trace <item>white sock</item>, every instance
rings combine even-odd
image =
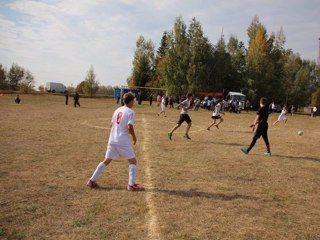
[[[95,181],[96,181],[97,177],[99,176],[106,166],[103,162],[100,162],[97,167],[92,176],[90,179],[90,180]]]
[[[129,185],[132,186],[135,184],[136,170],[136,165],[134,164],[130,164],[129,167]]]

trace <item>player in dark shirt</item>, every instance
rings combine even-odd
[[[267,151],[265,154],[267,156],[271,156],[270,146],[267,133],[268,129],[268,118],[269,112],[267,107],[266,106],[266,102],[267,102],[266,98],[261,98],[260,101],[260,107],[257,113],[257,115],[254,122],[250,127],[255,128],[256,124],[258,126],[255,132],[251,143],[249,147],[247,148],[241,148],[241,151],[247,155],[254,146],[257,140],[262,136],[263,139],[266,145]]]
[[[79,99],[80,97],[77,91],[74,96],[74,107],[76,107],[78,105],[80,107]]]

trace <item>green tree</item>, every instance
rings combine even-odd
[[[189,85],[187,79],[189,63],[190,54],[189,41],[187,33],[187,28],[185,24],[180,17],[176,19],[173,30],[168,33],[168,38],[167,45],[168,43],[168,48],[165,61],[161,72],[164,79],[166,89],[169,95],[178,96],[184,95],[189,89]]]
[[[154,79],[155,61],[155,56],[154,45],[151,40],[146,41],[143,36],[140,36],[137,40],[136,44],[136,48],[133,63],[133,67],[131,76],[129,84],[131,86],[138,86],[142,87],[146,86],[147,83],[152,81]]]
[[[165,84],[162,73],[163,67],[165,65],[166,59],[166,54],[168,50],[168,32],[166,31],[164,31],[161,41],[160,46],[157,51],[155,65],[155,75],[152,82],[148,82],[147,86],[152,87],[161,87],[165,85]]]
[[[88,72],[87,73],[85,80],[84,79],[83,89],[82,89],[85,95],[86,93],[86,95],[91,97],[98,91],[99,87],[99,83],[100,82],[96,81],[96,75],[92,66],[91,66]]]
[[[283,70],[282,82],[285,94],[286,94],[286,102],[292,104],[297,105],[304,106],[309,104],[311,100],[311,94],[316,91],[319,86],[319,78],[317,74],[317,67],[314,61],[310,61],[302,60],[298,54],[293,54],[291,50],[287,50],[285,54],[284,53],[285,59]]]
[[[301,105],[295,98],[296,95],[295,90],[296,92],[295,80],[297,72],[298,72],[302,65],[302,60],[301,60],[299,55],[294,54],[291,50],[287,50],[285,54],[285,59],[282,77],[283,81],[282,82],[283,88],[286,96],[286,102],[289,103],[296,105]]]
[[[0,64],[0,89],[4,90],[8,89],[8,84],[6,76],[6,71],[4,67],[3,68],[2,64]]]
[[[246,65],[245,58],[246,50],[243,42],[239,42],[236,36],[231,36],[229,39],[227,46],[227,52],[229,53],[231,60],[231,69],[229,75],[229,82],[225,89],[226,91],[227,92],[231,90],[238,91],[243,90],[247,95],[247,91],[245,88]]]
[[[293,94],[294,98],[294,101],[301,106],[305,106],[309,104],[311,99],[311,94],[310,81],[308,67],[309,66],[303,65],[296,74],[294,82],[294,90]]]
[[[164,31],[161,41],[160,46],[157,51],[157,55],[156,60],[158,61],[163,58],[166,54],[168,48],[167,45],[168,45],[167,42],[168,38],[167,35],[168,35],[167,31]]]
[[[188,70],[187,75],[187,79],[189,87],[189,92],[206,91],[214,90],[213,89],[212,79],[213,71],[212,67],[213,63],[213,48],[209,41],[207,37],[204,37],[203,31],[200,22],[193,18],[189,26],[188,35],[190,43],[190,56]]]
[[[278,94],[274,91],[279,88],[274,80],[276,80],[275,73],[275,67],[274,62],[271,55],[273,40],[268,38],[264,25],[260,23],[258,17],[255,17],[252,22],[248,29],[249,42],[249,46],[248,51],[246,56],[247,70],[247,78],[250,79],[251,83],[248,87],[251,92],[256,92],[255,96],[258,98],[264,96],[270,100],[274,98]],[[258,99],[251,99],[256,103],[258,102]]]
[[[24,68],[21,67],[17,64],[15,63],[14,62],[8,72],[7,77],[7,78],[9,85],[9,89],[14,90],[18,90],[18,86],[19,82],[23,79],[25,72]]]
[[[28,70],[25,70],[24,73],[23,78],[19,81],[18,86],[19,91],[26,93],[33,91],[34,91],[34,77],[32,73]]]
[[[227,52],[224,38],[221,36],[216,46],[214,53],[214,63],[213,67],[214,73],[214,90],[217,91],[221,91],[225,90],[227,92],[231,90],[234,90],[234,88],[230,74],[232,70],[231,57],[229,53]]]

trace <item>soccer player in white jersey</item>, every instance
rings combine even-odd
[[[212,117],[213,121],[209,127],[207,128],[208,132],[212,126],[214,126],[219,129],[218,125],[222,123],[225,120],[221,117],[220,113],[224,114],[225,113],[221,112],[221,107],[222,99],[219,99],[217,105],[216,103],[215,109],[213,113],[211,119]],[[219,119],[219,121],[216,125],[216,120]]]
[[[87,184],[90,188],[95,188],[99,187],[96,180],[101,173],[111,162],[113,160],[117,159],[121,156],[129,160],[129,182],[127,188],[130,191],[141,191],[145,190],[143,187],[135,183],[136,173],[136,164],[137,162],[135,154],[129,138],[129,133],[132,137],[133,145],[135,145],[137,141],[133,126],[135,118],[135,113],[132,109],[134,102],[134,96],[130,93],[126,93],[123,97],[124,102],[126,106],[119,107],[114,113],[112,118],[110,135],[106,153],[104,161],[99,163],[91,178],[89,180]]]
[[[188,94],[187,95],[187,99],[180,103],[178,106],[182,108],[181,112],[180,113],[180,117],[177,123],[168,134],[169,139],[172,140],[172,136],[174,131],[179,128],[184,121],[188,124],[186,130],[184,137],[190,140],[191,139],[188,133],[189,133],[190,127],[191,129],[192,122],[188,114],[188,110],[192,108],[190,100],[191,102],[192,98],[192,94],[190,93]]]
[[[286,106],[285,104],[278,118],[273,124],[274,125],[279,122],[284,120],[286,124],[287,120],[286,115],[288,111]]]
[[[158,114],[159,117],[163,112],[164,116],[165,117],[166,117],[165,110],[166,110],[166,106],[165,95],[162,96],[161,105],[160,106],[161,110]]]

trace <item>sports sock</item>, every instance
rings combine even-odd
[[[96,181],[97,178],[105,168],[107,166],[102,162],[100,162],[97,167],[92,176],[90,179],[90,180],[95,181]]]
[[[134,164],[130,164],[129,167],[129,183],[127,183],[131,186],[133,186],[135,184],[136,170],[136,165]]]
[[[270,145],[266,145],[267,151],[268,153],[272,152],[270,150]]]

